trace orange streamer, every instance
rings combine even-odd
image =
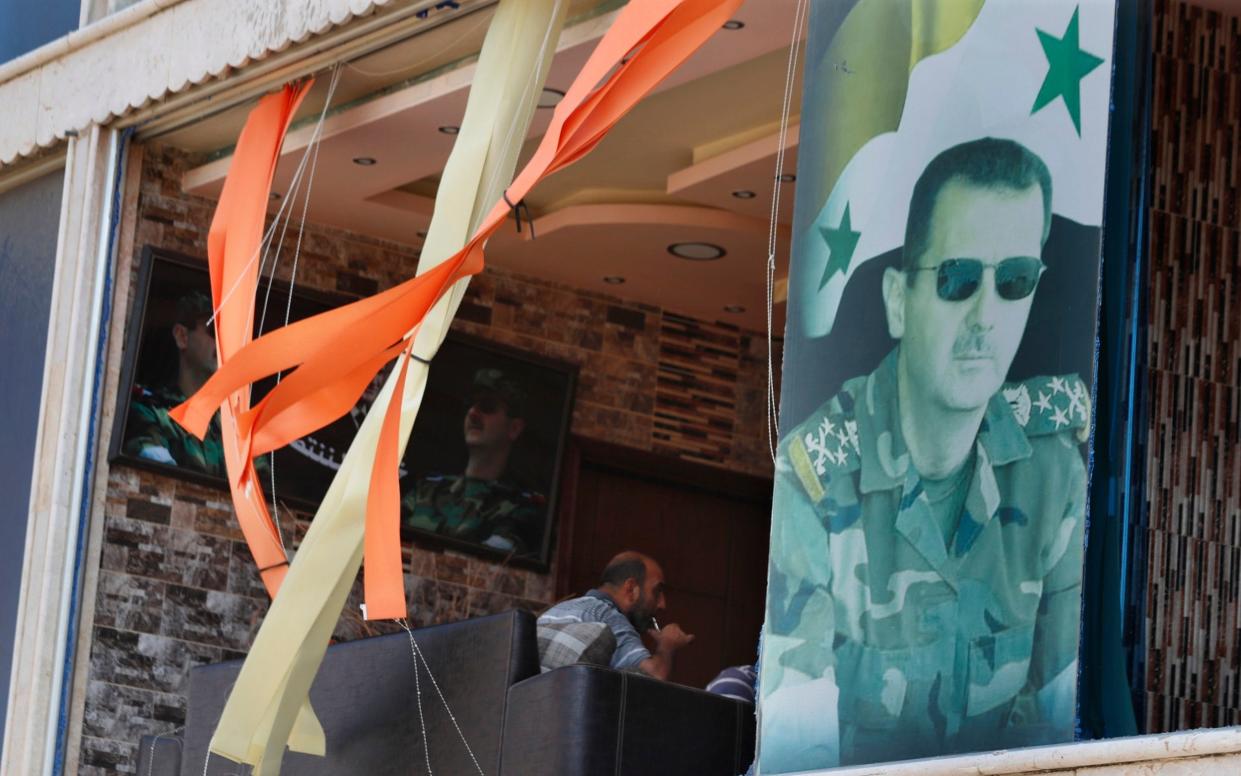
[[[402,350],[412,352],[414,332],[426,313],[459,279],[482,271],[484,243],[504,222],[511,207],[502,198],[459,253],[419,275],[377,295],[287,326],[236,349],[221,350],[221,367],[199,392],[169,414],[191,432],[202,437],[217,406],[236,407],[231,446],[245,461],[289,443],[338,419],[356,403],[373,375]],[[632,0],[621,11],[561,101],[534,156],[506,191],[508,202],[519,202],[540,180],[585,156],[641,98],[693,53],[726,22],[743,0]],[[371,619],[407,616],[400,562],[398,476],[399,389],[385,416],[368,497],[364,563],[368,615]],[[252,409],[236,399],[253,381],[297,367]],[[240,164],[241,143],[233,169],[253,188],[260,180],[258,173]],[[246,201],[254,214],[262,213],[269,192],[264,188]],[[235,501],[240,501],[237,489],[253,478],[252,467],[232,484]],[[274,155],[260,166],[269,187]],[[403,382],[408,359],[403,358],[400,378]]]
[[[285,135],[297,109],[312,84],[307,82],[264,97],[251,113],[240,136],[229,173],[208,234],[208,253],[218,361],[223,368],[252,341],[260,250],[271,184]],[[241,528],[269,595],[274,597],[287,571],[287,556],[280,542],[278,530],[268,511],[249,448],[247,428],[251,397],[249,383],[234,387],[216,403],[220,411],[224,453],[232,498]]]

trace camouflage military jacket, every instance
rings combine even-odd
[[[1086,473],[1077,443],[1088,427],[1089,394],[1078,377],[1037,378],[1005,386],[989,403],[975,445],[975,462],[958,527],[946,544],[899,431],[895,350],[873,374],[854,379],[783,441],[777,468],[769,606],[762,681],[765,696],[780,686],[834,674],[838,689],[839,763],[875,762],[1072,740],[1073,735]]]
[[[402,519],[409,527],[521,554],[534,552],[541,544],[544,500],[538,493],[522,490],[502,480],[485,480],[456,475],[429,475],[419,479],[414,490],[405,496],[402,503]]]
[[[168,416],[168,411],[184,402],[186,397],[174,385],[149,389],[134,385],[123,447],[125,454],[222,477],[226,476],[221,433],[218,416],[213,417],[204,440],[198,440]]]

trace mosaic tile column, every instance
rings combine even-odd
[[[1222,15],[1173,0],[1157,0],[1154,24],[1154,88],[1149,357],[1150,368],[1147,494],[1149,506],[1149,580],[1146,627],[1147,659],[1147,732],[1241,724],[1241,453],[1237,452],[1241,422],[1241,26],[1241,15]]]

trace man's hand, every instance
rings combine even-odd
[[[657,645],[653,656],[639,663],[640,670],[654,678],[667,679],[672,667],[673,657],[676,651],[689,644],[694,640],[694,636],[686,633],[677,624],[673,623],[661,629],[652,628],[646,632]]]
[[[691,643],[695,637],[691,634],[685,633],[679,625],[674,622],[661,629],[655,628],[648,630],[647,634],[655,641],[657,652],[666,652],[670,654]]]

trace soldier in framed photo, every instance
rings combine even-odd
[[[537,491],[522,487],[512,475],[509,464],[514,447],[526,429],[527,392],[518,379],[496,368],[481,368],[475,372],[462,425],[462,435],[468,456],[464,470],[459,473],[429,473],[420,477],[402,500],[403,519],[407,527],[517,555],[528,555],[540,546],[547,498]]]

